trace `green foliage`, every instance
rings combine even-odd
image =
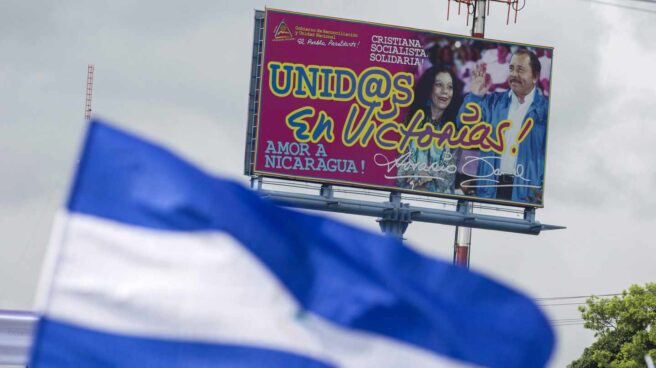
[[[581,357],[571,363],[568,368],[642,368],[646,367],[644,358],[647,353],[656,360],[656,283],[648,283],[644,288],[633,284],[628,291],[623,291],[622,296],[604,299],[593,296],[586,301],[586,305],[578,308],[585,322],[584,327],[593,330],[597,339],[590,347],[586,348]]]

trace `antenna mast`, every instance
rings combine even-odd
[[[93,82],[94,70],[94,65],[89,63],[87,74],[86,92],[85,107],[85,121],[89,121],[91,117],[92,107]]]
[[[476,24],[478,19],[482,18],[484,23],[485,16],[490,14],[490,7],[492,2],[506,4],[507,10],[506,25],[510,23],[511,16],[514,12],[514,23],[517,23],[517,17],[519,12],[523,9],[526,4],[526,0],[522,0],[520,5],[520,0],[451,0],[447,0],[447,21],[449,18],[451,7],[451,1],[453,1],[458,4],[457,10],[457,14],[460,15],[462,6],[466,6],[467,12],[467,25],[469,25],[469,19],[472,15],[473,21],[472,36],[477,37],[478,30]]]

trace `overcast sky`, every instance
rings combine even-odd
[[[384,0],[260,1],[40,1],[0,0],[0,257],[0,309],[31,309],[53,217],[64,201],[83,131],[84,98],[87,64],[96,64],[93,110],[97,115],[173,147],[178,152],[213,173],[248,181],[242,174],[254,9],[276,8],[469,35],[464,16],[446,20],[446,0],[388,1]],[[612,7],[584,0],[528,1],[516,24],[505,25],[505,7],[495,6],[487,24],[486,37],[555,47],[549,134],[545,207],[537,212],[538,221],[568,226],[567,230],[545,232],[538,237],[474,230],[471,267],[506,282],[536,298],[616,293],[635,283],[640,284],[655,280],[656,245],[650,234],[656,225],[656,143],[656,119],[653,114],[656,98],[656,12],[656,6],[645,5],[652,13]],[[406,234],[410,244],[425,253],[444,258],[451,258],[454,229],[446,226],[413,223]],[[555,327],[559,344],[552,365],[559,368],[577,357],[594,337],[579,325]],[[552,319],[577,318],[576,305],[544,307]],[[374,218],[340,217],[377,231]],[[639,1],[607,0],[638,7]]]

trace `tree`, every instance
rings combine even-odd
[[[648,283],[643,287],[636,285],[631,286],[628,291],[623,291],[621,297],[606,298],[592,297],[587,300],[585,306],[578,307],[585,322],[584,327],[595,331],[596,340],[592,345],[585,349],[581,357],[571,363],[568,367],[573,368],[642,368],[646,366],[644,358],[648,353],[652,358],[656,358],[656,283]]]

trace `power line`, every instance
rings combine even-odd
[[[551,325],[554,327],[567,326],[582,325],[586,323],[584,322],[587,322],[582,319],[578,319],[572,318],[574,319],[560,319],[551,321]]]
[[[560,306],[573,305],[582,305],[587,304],[584,302],[575,302],[571,303],[565,303],[547,304],[538,304],[542,307]]]
[[[544,307],[562,306],[579,305],[583,305],[587,302],[581,301],[567,302],[568,300],[585,299],[593,297],[613,297],[623,295],[622,293],[609,293],[607,294],[587,295],[565,296],[538,298],[534,300],[539,302],[563,300],[567,301],[563,303],[548,303],[544,304],[538,303],[539,306]],[[581,318],[564,318],[560,319],[556,319],[549,321],[553,327],[576,326],[584,325],[586,321]]]
[[[623,294],[621,293],[613,293],[611,294],[600,294],[592,295],[570,296],[563,296],[553,297],[537,298],[534,300],[538,301],[559,300],[570,299],[574,299],[589,298],[594,296],[597,297],[606,297],[619,296]]]
[[[585,323],[573,322],[575,323],[570,323],[556,324],[552,324],[553,327],[572,326],[579,326]]]
[[[647,3],[656,4],[656,0],[623,0],[626,1],[634,1],[643,2]]]
[[[612,3],[595,0],[587,0],[590,2],[604,5],[613,6],[621,8],[649,13],[656,14],[656,10],[645,9],[643,8],[624,5],[621,5],[616,3]],[[643,1],[652,3],[656,3],[655,2],[643,0],[631,0],[634,1]]]

